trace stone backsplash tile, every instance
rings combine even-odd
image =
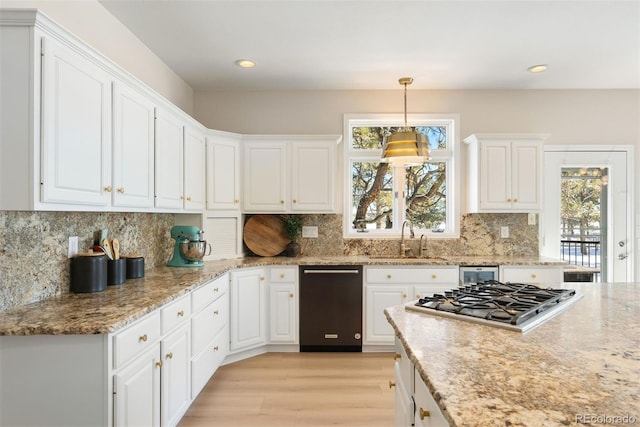
[[[121,243],[121,251],[123,255],[137,254],[145,257],[145,269],[149,269],[166,262],[171,254],[173,243],[169,233],[174,221],[174,214],[123,213],[49,212],[26,212],[0,211],[0,311],[56,295],[68,292],[70,287],[68,251],[68,237],[79,236],[79,248],[81,252],[89,249],[93,242],[93,232],[104,228],[108,229],[109,237],[118,239]]]

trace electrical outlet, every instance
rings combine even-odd
[[[505,226],[501,227],[501,238],[509,238],[509,228],[508,226]]]
[[[318,238],[318,226],[303,226],[302,229],[302,237],[305,238]]]
[[[69,237],[68,244],[68,258],[71,258],[78,254],[78,236],[71,236],[73,237]]]
[[[529,213],[528,216],[528,225],[536,225],[536,213]]]

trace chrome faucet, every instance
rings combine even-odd
[[[427,248],[427,238],[425,234],[421,234],[420,239],[420,255],[419,253],[420,258],[421,258],[425,257]],[[423,240],[424,238],[424,242]]]
[[[415,235],[412,222],[408,220],[405,220],[402,225],[401,232],[400,256],[400,257],[404,257],[406,256],[406,252],[411,251],[411,248],[406,248],[406,246],[404,242],[404,235],[405,227],[408,223],[410,231],[410,238],[414,238],[416,236]]]

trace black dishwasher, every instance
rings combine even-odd
[[[319,266],[309,265],[300,265],[299,270],[300,298],[300,352],[362,352],[362,317],[363,303],[362,266],[346,265]]]

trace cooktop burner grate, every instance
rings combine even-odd
[[[537,325],[551,316],[561,307],[569,303],[572,297],[576,296],[576,291],[572,289],[561,289],[543,288],[529,284],[502,282],[493,280],[485,282],[468,285],[428,297],[422,298],[406,306],[407,308],[468,320],[477,319],[489,324],[504,325],[508,328],[523,331]]]

